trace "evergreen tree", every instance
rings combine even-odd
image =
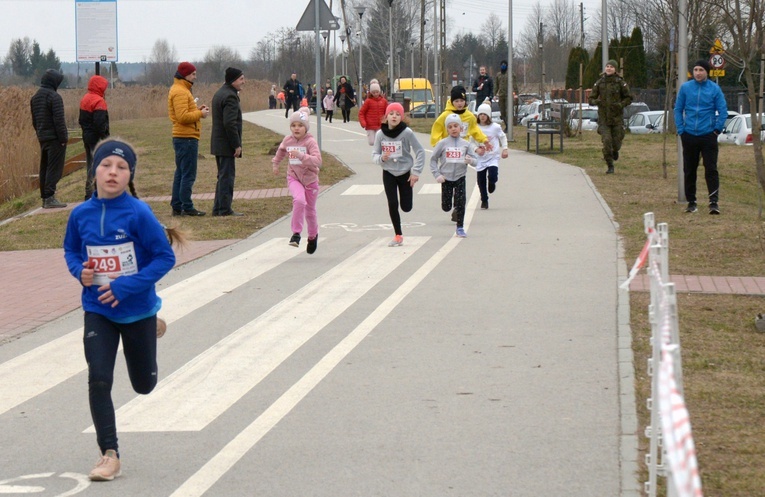
[[[591,88],[597,80],[602,72],[601,64],[602,50],[601,43],[598,43],[597,47],[593,55],[586,67],[584,74],[584,82],[583,84],[585,89]]]
[[[631,88],[646,88],[648,76],[646,64],[646,56],[643,39],[642,31],[639,27],[635,27],[631,35],[630,40],[629,47],[626,54],[625,61],[624,76]]]
[[[574,89],[579,88],[580,80],[579,73],[580,63],[583,64],[586,70],[589,62],[589,53],[584,49],[579,46],[572,48],[570,52],[566,76],[566,88]]]
[[[24,78],[29,77],[32,73],[32,65],[30,61],[30,57],[32,49],[29,38],[19,39],[12,40],[6,59],[6,63],[11,67],[13,74]]]

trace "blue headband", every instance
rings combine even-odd
[[[98,147],[94,153],[93,162],[96,168],[104,158],[111,156],[118,156],[125,160],[128,164],[130,171],[130,179],[133,180],[135,173],[137,158],[134,151],[131,146],[126,143],[116,140],[108,140]]]

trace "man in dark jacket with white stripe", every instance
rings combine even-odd
[[[243,88],[245,80],[243,73],[240,69],[229,67],[225,70],[225,83],[215,94],[212,101],[212,118],[213,122],[211,138],[211,153],[215,155],[218,173],[212,216],[240,216],[243,214],[235,212],[232,208],[235,178],[235,159],[242,156],[242,114],[238,92]]]
[[[63,74],[55,69],[49,69],[42,75],[40,88],[32,98],[30,102],[32,121],[41,149],[39,180],[43,208],[59,208],[66,207],[65,203],[60,202],[55,196],[57,184],[63,173],[68,135],[65,119],[63,100],[57,90],[63,80]]]

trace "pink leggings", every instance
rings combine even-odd
[[[305,186],[298,180],[288,175],[288,187],[293,199],[293,207],[291,225],[292,233],[302,233],[304,218],[307,224],[308,237],[312,239],[318,235],[318,223],[316,207],[319,191],[319,185],[318,181]]]

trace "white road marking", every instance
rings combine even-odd
[[[417,194],[441,194],[441,184],[437,183],[427,183],[422,186]]]
[[[378,195],[384,192],[384,186],[381,184],[370,184],[366,185],[352,185],[340,195]]]
[[[463,239],[459,238],[450,238],[444,245],[357,327],[325,356],[306,374],[265,411],[174,492],[170,497],[193,497],[202,496],[280,421],[322,380],[382,321],[428,276]],[[466,228],[478,202],[477,187],[468,202],[466,220]]]
[[[407,237],[406,251],[392,250],[386,244],[387,239],[378,239],[319,277],[187,363],[158,385],[151,395],[136,397],[117,411],[117,422],[121,432],[199,431],[223,413],[261,381],[293,353],[394,270],[425,243],[430,237]],[[199,294],[208,291],[203,287],[197,287]],[[86,432],[94,432],[92,425]]]
[[[159,292],[163,302],[162,316],[169,324],[201,307],[302,252],[288,246],[286,238],[276,238],[174,285]],[[83,328],[79,328],[0,365],[0,415],[80,373],[87,368],[82,349]],[[200,295],[199,288],[206,290]]]

